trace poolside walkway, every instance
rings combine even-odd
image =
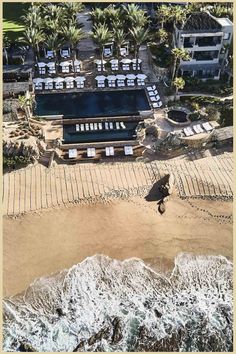
[[[209,155],[202,159],[201,154],[197,155],[184,156],[170,160],[160,161],[154,161],[150,163],[134,162],[123,162],[96,164],[58,165],[52,167],[48,169],[39,164],[5,174],[3,177],[3,215],[15,215],[63,205],[73,202],[83,202],[87,200],[108,200],[112,198],[125,198],[139,195],[145,197],[158,179],[166,173],[173,173],[175,178],[176,191],[180,197],[214,197],[219,198],[224,197],[232,198],[233,194],[232,174],[233,168],[233,158],[231,152],[215,156]]]

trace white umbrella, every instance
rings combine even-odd
[[[109,81],[113,81],[117,79],[118,78],[114,75],[109,75],[105,78]]]
[[[44,81],[44,83],[48,83],[53,82],[53,79],[51,78],[45,78]]]
[[[127,74],[126,77],[127,79],[131,79],[132,80],[136,79],[136,75],[132,74]]]
[[[87,79],[85,77],[81,76],[82,77],[77,77],[74,79],[77,83],[77,81],[80,82],[84,81]]]
[[[114,64],[118,64],[118,59],[113,59],[109,61],[111,62],[109,63]]]
[[[45,67],[47,64],[43,62],[38,62],[37,66],[38,64],[38,67]]]
[[[63,67],[66,66],[72,65],[72,62],[70,61],[63,61],[65,62],[61,62],[59,65]]]
[[[145,79],[148,77],[144,74],[138,74],[137,77],[139,79]]]
[[[140,59],[132,59],[132,63],[135,63],[136,64],[137,60],[139,64],[143,61]]]
[[[50,62],[46,64],[48,65],[46,66],[51,67],[55,67],[55,62]]]
[[[131,63],[131,60],[127,58],[125,58],[121,60],[122,63],[127,64]]]
[[[116,75],[116,78],[119,80],[125,80],[126,78],[126,76],[121,74],[117,74],[119,75]]]
[[[35,78],[34,80],[33,78],[33,82],[36,84],[44,82],[44,79],[40,78]]]
[[[97,77],[96,75],[95,80],[99,81],[103,81],[107,78],[105,76],[101,75],[98,76]]]
[[[63,80],[65,80],[65,82],[70,82],[74,81],[74,77],[67,77]]]
[[[96,64],[101,64],[101,60],[98,59],[94,61]],[[103,64],[107,63],[105,62],[107,61],[103,60]]]
[[[64,82],[65,81],[64,78],[60,77],[56,77],[58,78],[54,78],[53,81],[57,83]]]

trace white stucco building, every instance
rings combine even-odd
[[[227,64],[228,49],[231,43],[233,34],[233,23],[227,18],[217,18],[206,12],[198,12],[190,15],[184,23],[176,25],[173,37],[174,47],[183,48],[190,52],[191,59],[188,61],[180,61],[180,67],[181,75],[197,77],[201,79],[219,79],[221,71],[224,69]]]

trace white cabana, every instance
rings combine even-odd
[[[138,74],[137,77],[137,82],[138,86],[144,86],[145,84],[145,79],[148,77],[144,74]]]
[[[44,81],[45,88],[46,90],[53,89],[53,79],[51,78],[45,78]]]
[[[44,81],[44,79],[40,78],[36,78],[34,79],[33,80],[34,88],[37,90],[41,90],[43,89],[43,85],[42,85]]]
[[[55,88],[58,89],[62,89],[64,88],[63,83],[65,81],[64,78],[60,77],[56,77],[58,78],[54,78],[53,80],[55,84]]]
[[[97,66],[97,70],[100,71],[102,71],[102,61],[100,59],[96,59],[94,62]],[[105,68],[106,61],[104,60],[103,60],[103,71]]]
[[[105,81],[106,77],[103,75],[98,75],[100,76],[96,76],[95,79],[97,82],[97,87],[101,88],[105,87]]]
[[[122,69],[127,71],[131,69],[130,68],[131,59],[126,58],[121,60],[122,65]]]
[[[59,64],[62,68],[62,73],[68,73],[70,72],[70,68],[72,65],[72,61],[66,61],[62,62]]]
[[[45,57],[48,59],[52,59],[54,56],[54,52],[51,50],[46,50],[45,53]]]
[[[114,156],[114,147],[110,146],[112,147],[107,147],[105,148],[105,152],[106,156]]]
[[[74,79],[76,82],[77,89],[78,88],[84,88],[84,83],[86,79],[84,76],[80,76],[82,77],[77,77]]]
[[[56,73],[55,64],[55,62],[51,62],[47,63],[47,66],[49,70],[48,69],[49,74],[53,74]]]
[[[133,150],[132,146],[124,146],[124,152],[126,156],[129,155],[133,155]]]
[[[46,66],[47,64],[43,62],[38,62],[37,64],[39,72],[39,74],[40,74],[44,75],[46,72]]]
[[[108,80],[108,86],[111,87],[116,87],[116,76],[114,75],[109,75],[105,78]]]
[[[74,68],[75,72],[80,72],[81,70],[81,61],[77,59],[74,61]]]
[[[135,69],[140,70],[141,69],[141,65],[140,65],[142,62],[142,60],[138,58],[139,59],[134,59],[130,60],[132,61],[132,66],[133,70],[137,70]],[[136,67],[136,66],[138,62],[138,67]]]
[[[87,148],[87,156],[90,157],[95,157],[96,153],[96,152],[95,148]]]
[[[77,156],[77,149],[69,149],[68,154],[69,154],[69,158],[76,158]]]
[[[132,74],[128,74],[126,75],[127,81],[127,86],[133,87],[134,85],[135,87],[135,83],[136,75]]]
[[[115,71],[119,70],[119,63],[118,59],[112,59],[111,61],[110,59],[111,69],[111,70]]]
[[[117,81],[117,86],[120,87],[125,87],[125,82],[126,76],[121,74],[117,74],[119,75],[116,75]]]
[[[66,83],[66,88],[74,88],[74,77],[67,77],[64,79]]]
[[[69,58],[70,56],[70,48],[66,49],[60,49],[60,53],[61,57],[65,58]]]

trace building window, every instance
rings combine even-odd
[[[225,40],[229,40],[230,38],[230,33],[225,33],[223,39]]]

